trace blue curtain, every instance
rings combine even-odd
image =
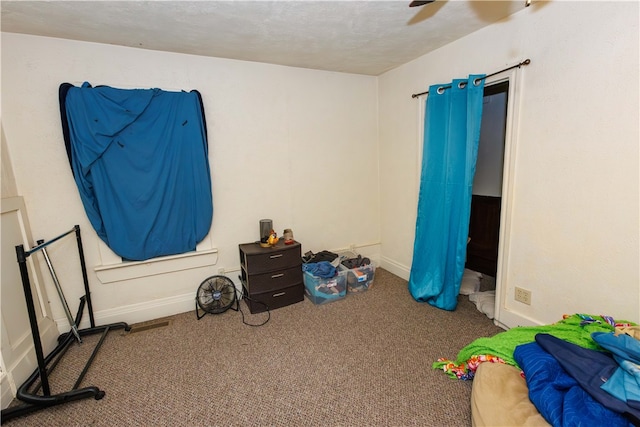
[[[423,156],[413,257],[409,283],[409,289],[414,299],[447,310],[455,310],[465,263],[472,189],[476,163],[483,104],[484,75],[470,75],[468,79],[457,79],[446,85],[434,85],[430,87],[426,106]]]

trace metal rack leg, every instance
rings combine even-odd
[[[1,422],[53,406],[76,400],[93,397],[97,400],[104,398],[105,392],[94,386],[78,388],[110,331],[114,329],[122,328],[127,331],[131,329],[127,323],[121,322],[96,327],[91,303],[89,287],[80,233],[80,229],[77,224],[73,229],[45,243],[41,243],[30,251],[25,251],[23,245],[16,246],[16,253],[21,275],[34,345],[38,367],[20,387],[17,392],[16,398],[26,403],[21,405],[7,408],[1,411]],[[75,329],[59,336],[56,348],[44,358],[33,298],[26,261],[29,255],[42,249],[75,230],[84,284],[85,294],[81,298],[76,318],[69,321],[73,325],[79,325],[86,303],[90,320],[91,327],[79,330]],[[79,336],[103,333],[75,384],[72,390],[52,395],[48,377],[69,347],[75,335],[80,342]],[[29,391],[39,378],[40,382],[34,391]],[[42,388],[42,395],[36,394]],[[50,263],[45,252],[48,264]]]

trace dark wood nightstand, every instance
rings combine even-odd
[[[241,278],[244,295],[248,297],[245,301],[251,313],[257,313],[266,311],[265,303],[270,310],[303,301],[304,297],[304,290],[302,270],[301,245],[298,241],[286,246],[281,239],[275,246],[264,248],[257,243],[247,243],[239,245],[239,250],[241,269]]]

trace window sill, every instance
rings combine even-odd
[[[134,279],[168,273],[214,265],[217,261],[218,249],[210,249],[208,250],[198,251],[182,254],[156,258],[144,261],[139,261],[97,266],[94,269],[100,281],[104,284]]]

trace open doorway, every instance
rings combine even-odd
[[[473,185],[469,229],[469,242],[467,246],[467,253],[466,268],[483,274],[482,290],[494,290],[496,286],[495,279],[497,275],[498,253],[499,244],[505,146],[509,84],[508,79],[494,84],[487,85],[484,90],[483,111],[476,169]]]

